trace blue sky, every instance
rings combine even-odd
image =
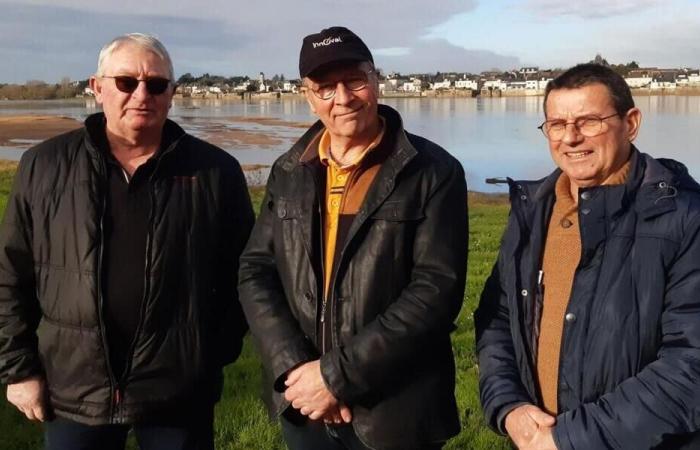
[[[107,1],[85,0],[0,0],[0,82],[23,82],[34,79],[56,82],[63,77],[85,79],[94,71],[99,48],[116,35],[135,31],[153,33],[160,37],[172,55],[176,73],[239,75],[257,76],[258,72],[296,77],[299,47],[303,36],[331,25],[345,25],[357,32],[374,52],[376,65],[387,72],[467,71],[476,72],[493,68],[505,70],[533,64],[542,68],[563,67],[590,60],[599,52],[613,63],[636,61],[645,66],[679,67],[683,66],[700,67],[700,0],[589,0],[585,2],[569,0],[440,0],[429,2],[422,0],[307,0],[287,2],[268,0],[243,1],[219,0],[131,0]]]

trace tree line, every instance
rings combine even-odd
[[[24,84],[8,84],[0,83],[0,99],[5,100],[33,100],[56,99],[69,99],[83,94],[85,88],[88,84],[88,80],[72,82],[69,78],[65,77],[58,83],[53,84],[38,80],[32,80],[28,81]]]

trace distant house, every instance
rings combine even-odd
[[[509,91],[516,90],[525,90],[527,86],[527,81],[511,81],[506,83],[506,90],[511,90]]]
[[[450,80],[446,79],[445,78],[442,82],[438,82],[432,83],[431,89],[435,90],[440,89],[448,89],[450,88],[452,84]]]
[[[246,80],[233,88],[233,91],[239,93],[248,91],[251,84],[250,80]]]
[[[89,86],[84,88],[83,93],[85,96],[89,96],[94,97],[95,95],[94,91],[93,91]]]
[[[547,86],[548,83],[554,79],[552,78],[543,77],[538,80],[538,85],[537,89],[540,90],[545,90]]]
[[[282,91],[285,92],[297,93],[298,91],[298,85],[296,82],[290,81],[284,81],[282,85]]]
[[[458,89],[466,89],[477,90],[478,88],[478,82],[475,80],[465,79],[455,80],[455,88]]]
[[[662,71],[652,82],[649,87],[654,90],[659,89],[675,89],[677,86],[676,81],[677,73],[674,71]]]
[[[503,81],[500,79],[496,79],[494,80],[488,80],[484,81],[482,88],[482,89],[493,90],[506,90],[507,88],[507,83]]]
[[[689,85],[700,85],[700,73],[689,73],[688,76],[688,81]]]
[[[422,80],[419,79],[414,77],[411,81],[404,82],[401,89],[405,92],[421,92],[422,90]]]
[[[625,80],[630,88],[636,88],[649,87],[653,79],[647,74],[643,74],[642,76],[632,77],[625,77]]]
[[[533,75],[538,74],[539,70],[539,67],[522,67],[518,72],[520,75],[525,76]]]

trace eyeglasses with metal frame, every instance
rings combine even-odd
[[[355,92],[360,91],[368,86],[369,82],[369,76],[374,71],[362,71],[331,83],[324,83],[320,85],[317,88],[307,87],[315,96],[322,100],[330,100],[335,96],[338,83],[342,83],[349,90]]]
[[[594,137],[603,133],[603,121],[619,115],[617,112],[608,116],[603,117],[591,116],[584,116],[576,118],[572,121],[556,120],[545,121],[538,127],[547,139],[554,142],[561,141],[564,137],[566,133],[566,128],[569,124],[573,125],[576,131],[580,134],[587,137]]]
[[[106,78],[113,79],[118,90],[124,93],[133,93],[137,88],[140,82],[144,82],[146,87],[147,92],[151,95],[161,95],[167,90],[171,83],[171,80],[160,77],[149,77],[140,79],[130,76],[100,76],[100,78]]]

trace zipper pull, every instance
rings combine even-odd
[[[116,388],[114,394],[114,405],[118,407],[121,402],[122,398],[121,390],[118,388]]]
[[[325,300],[322,304],[321,316],[320,321],[321,323],[325,322],[326,305],[327,303]]]

